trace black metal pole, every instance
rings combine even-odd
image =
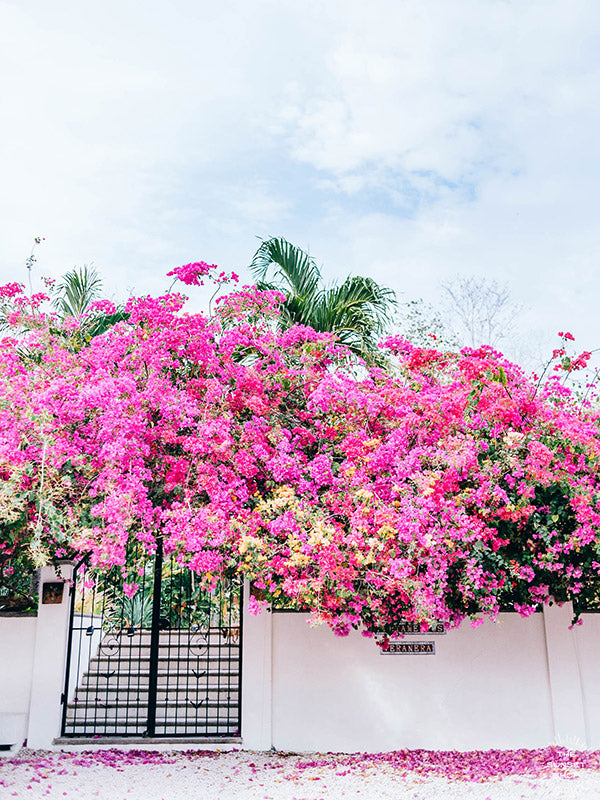
[[[68,643],[66,657],[66,664],[64,690],[61,699],[62,704],[61,725],[61,736],[65,735],[68,706],[69,683],[71,670],[71,661],[75,600],[76,582],[76,570],[79,565],[73,569],[72,580],[69,592],[70,594],[69,600],[70,604],[69,615],[69,624]],[[81,648],[81,640],[79,645]]]
[[[238,697],[237,720],[237,736],[241,735],[241,729],[242,721],[241,717],[242,711],[242,694],[243,644],[243,630],[244,608],[244,587],[242,579],[238,578],[238,591],[239,627],[238,650]]]
[[[160,636],[161,587],[162,575],[163,549],[162,538],[158,537],[154,568],[153,599],[149,673],[148,711],[146,736],[151,737],[155,736],[156,722],[157,687],[158,673],[158,663]]]

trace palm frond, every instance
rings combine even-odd
[[[89,309],[90,304],[101,294],[102,281],[95,269],[87,265],[76,267],[64,275],[61,282],[56,288],[56,296],[53,303],[54,307],[62,317],[73,317],[78,318]]]
[[[392,313],[397,304],[395,293],[391,289],[379,285],[373,279],[358,276],[347,278],[343,284],[322,291],[318,296],[314,311],[314,320],[318,330],[329,330],[335,332],[340,340],[354,352],[370,361],[379,361],[377,345],[378,340],[392,319]]]
[[[286,301],[282,306],[278,326],[284,329],[296,324],[309,326],[320,332],[334,332],[350,350],[370,363],[383,364],[384,360],[377,346],[379,338],[392,320],[392,313],[398,304],[394,291],[377,283],[372,279],[359,276],[349,277],[340,285],[335,285],[329,288],[320,288],[321,273],[312,257],[283,238],[274,237],[263,241],[255,254],[250,267],[256,278],[258,289],[277,289],[286,293]]]
[[[130,313],[126,312],[123,306],[119,306],[113,314],[102,314],[91,319],[86,327],[85,332],[90,339],[103,334],[119,322],[125,321],[129,319]]]
[[[321,275],[320,271],[315,262],[310,255],[281,237],[272,237],[263,241],[253,257],[250,268],[256,278],[260,282],[265,282],[287,290],[289,294],[307,300],[313,297],[317,291]],[[271,279],[267,281],[268,273],[272,275]]]
[[[385,327],[392,319],[392,313],[397,305],[397,301],[395,293],[392,289],[382,286],[372,279],[359,276],[350,276],[341,285],[323,290],[319,298],[324,306],[338,313],[354,314],[358,313],[371,320],[376,332],[382,332]]]

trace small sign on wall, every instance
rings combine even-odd
[[[404,621],[399,624],[397,633],[403,635],[446,635],[446,629],[443,623],[436,623],[430,630],[422,630],[419,624],[411,621]]]
[[[435,643],[432,641],[414,641],[410,642],[398,641],[390,641],[386,649],[382,648],[381,653],[385,655],[412,654],[428,654],[435,655]]]
[[[42,586],[42,604],[60,604],[63,598],[64,584],[63,582],[44,582]]]

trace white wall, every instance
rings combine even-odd
[[[69,673],[68,702],[72,702],[74,698],[82,677],[86,673],[91,659],[97,655],[102,637],[102,619],[100,615],[85,614],[77,613],[76,620],[72,633],[72,642],[70,658]],[[94,629],[91,636],[87,636],[86,629],[92,625]]]
[[[0,617],[0,744],[22,744],[26,736],[31,694],[34,651],[37,620],[35,617]]]
[[[595,748],[600,748],[600,614],[583,614],[583,624],[574,628],[574,637],[582,689],[586,736],[588,746]]]
[[[584,614],[584,625],[569,630],[571,608],[554,606],[524,620],[517,614],[500,614],[498,619],[473,630],[468,624],[443,636],[406,637],[403,641],[434,640],[437,655],[382,655],[374,642],[355,633],[340,639],[324,626],[310,628],[307,615],[267,613],[252,618],[245,609],[243,644],[242,746],[252,749],[375,751],[405,748],[468,749],[535,747],[556,743],[574,747],[600,747],[600,615]],[[60,695],[63,683],[68,615],[68,591],[61,605],[40,606],[38,618],[0,618],[0,733],[20,744],[27,735],[32,747],[50,747],[60,728]]]
[[[293,750],[364,750],[373,751],[410,748],[456,749],[541,746],[552,742],[554,733],[543,614],[524,619],[515,614],[501,614],[496,623],[487,622],[475,630],[466,625],[443,636],[405,637],[404,641],[435,640],[437,655],[382,655],[373,641],[353,632],[348,638],[336,638],[326,626],[308,627],[306,614],[273,614],[272,730],[274,747]]]
[[[70,602],[70,597],[67,583],[60,604],[43,604],[40,599],[38,606],[38,619],[34,651],[30,710],[27,733],[28,745],[32,748],[48,748],[60,734],[60,723],[62,711],[61,696],[64,686]],[[58,574],[52,566],[43,566],[40,572],[40,591],[45,582],[69,581],[72,575],[72,565],[63,564]]]
[[[248,613],[248,604],[250,593],[248,582],[244,585],[243,597],[244,603],[243,614],[242,645],[241,734],[245,748],[255,750],[269,750],[272,745],[272,651],[273,633],[272,629],[273,615],[265,611],[258,615]]]

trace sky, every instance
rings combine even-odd
[[[582,349],[600,348],[600,242],[598,191],[600,180],[600,6],[597,0],[283,0],[201,0],[72,2],[68,0],[0,2],[0,281],[22,280],[34,236],[46,237],[37,251],[36,273],[57,276],[76,265],[93,263],[102,273],[109,297],[161,292],[169,285],[164,273],[181,263],[202,260],[239,271],[249,283],[248,265],[261,237],[282,236],[311,252],[330,281],[351,274],[368,275],[400,292],[402,301],[419,298],[438,304],[442,284],[460,274],[508,283],[513,298],[523,306],[518,336],[530,349],[555,347],[556,330],[571,330]]]

